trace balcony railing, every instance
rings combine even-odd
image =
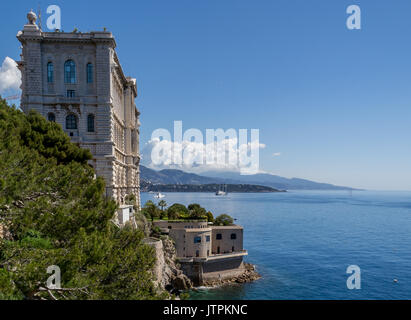
[[[238,251],[223,253],[217,254],[213,254],[207,257],[180,257],[177,259],[181,262],[203,262],[216,260],[234,258],[248,255],[248,254],[247,250],[238,250]]]
[[[227,258],[243,256],[248,255],[248,254],[247,250],[238,250],[238,251],[223,253],[217,254],[213,254],[208,257],[208,260],[212,260],[223,259]]]

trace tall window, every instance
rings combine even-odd
[[[54,80],[54,75],[53,64],[52,62],[48,62],[47,67],[47,81],[48,83],[52,83]]]
[[[75,64],[73,60],[68,60],[65,62],[64,69],[65,79],[65,83],[73,84],[76,83],[76,70]]]
[[[55,119],[55,114],[53,113],[48,113],[48,121],[56,122],[55,121],[56,117]]]
[[[75,90],[67,90],[66,96],[69,98],[74,98],[75,96]]]
[[[66,118],[66,129],[73,130],[77,129],[77,119],[75,115],[73,114],[68,114]]]
[[[94,116],[93,114],[89,114],[87,117],[87,131],[90,132],[94,132]]]
[[[87,83],[93,83],[93,65],[90,63],[88,63],[87,66]]]

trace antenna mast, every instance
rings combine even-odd
[[[41,13],[41,8],[39,3],[38,5],[38,25],[40,30],[42,30],[42,26]]]

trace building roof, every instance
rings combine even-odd
[[[221,226],[214,226],[214,225],[210,227],[213,229],[243,229],[243,227],[238,225]]]
[[[79,43],[84,42],[109,42],[114,49],[116,47],[116,43],[114,37],[112,33],[108,31],[102,31],[80,32],[62,32],[58,31],[50,32],[44,32],[37,28],[37,29],[30,28],[30,30],[27,30],[26,25],[23,31],[18,31],[17,37],[21,42],[26,38],[32,38],[34,35],[38,40],[50,42],[75,42]]]
[[[188,228],[184,229],[179,229],[181,230],[185,230],[187,232],[210,232],[211,230],[211,228]]]
[[[158,219],[160,220],[154,220],[154,222],[158,222],[175,223],[182,223],[180,224],[188,223],[205,222],[207,222],[207,219],[189,219],[171,220],[162,220]]]
[[[125,204],[121,205],[120,204],[119,209],[129,208],[134,206],[130,204],[131,205]]]
[[[26,39],[39,40],[45,42],[72,42],[76,43],[105,42],[110,44],[114,50],[116,47],[116,42],[112,32],[107,31],[75,32],[64,32],[60,31],[48,32],[44,32],[36,25],[26,25],[23,30],[18,32],[17,37],[19,41],[23,43]],[[117,70],[124,84],[131,87],[135,97],[137,97],[137,90],[136,79],[125,76],[117,55],[116,51],[114,51],[114,59],[117,65]]]

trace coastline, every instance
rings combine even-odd
[[[213,288],[221,287],[226,285],[235,284],[240,284],[252,282],[257,280],[261,278],[261,276],[256,270],[256,266],[252,264],[248,263],[244,263],[244,272],[237,276],[232,277],[223,279],[213,280],[204,281],[200,287],[204,287]],[[198,290],[197,287],[193,287],[192,290]]]

